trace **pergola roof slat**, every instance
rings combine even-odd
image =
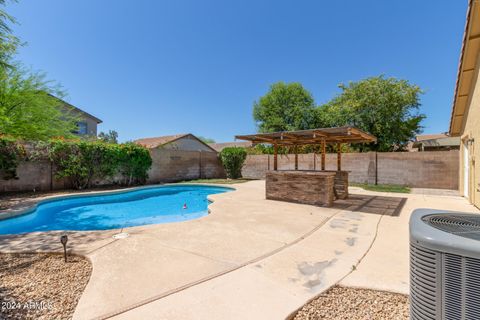
[[[291,131],[267,133],[261,133],[249,135],[238,135],[234,137],[237,139],[251,141],[255,144],[262,143],[268,143],[280,145],[292,145],[319,144],[324,141],[327,143],[364,143],[375,142],[378,140],[374,136],[354,127],[336,127],[332,128],[320,128],[308,130]]]

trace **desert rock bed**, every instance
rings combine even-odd
[[[332,288],[306,305],[295,315],[294,320],[338,319],[359,320],[384,320],[388,319],[395,320],[400,320],[409,319],[409,311],[408,296],[399,294],[373,290],[350,288],[337,286]]]
[[[68,263],[64,262],[63,255],[51,254],[0,254],[0,319],[71,319],[76,306],[89,279],[92,269],[90,262],[84,258],[76,256],[69,256]]]

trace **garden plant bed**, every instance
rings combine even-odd
[[[307,304],[300,309],[293,319],[298,320],[331,319],[366,320],[381,320],[385,319],[398,320],[409,319],[409,307],[408,296],[400,294],[366,289],[348,288],[347,287],[335,286]]]
[[[54,254],[0,254],[0,319],[71,319],[77,304],[90,277],[92,269],[90,262],[82,257],[70,255],[66,264],[62,255]]]

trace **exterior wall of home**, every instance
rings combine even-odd
[[[427,188],[458,189],[458,170],[459,166],[458,159],[458,150],[448,151],[425,152],[379,153],[372,152],[364,153],[342,153],[342,170],[349,171],[349,181],[354,183],[383,184],[389,184],[404,185],[412,187]],[[266,171],[273,168],[273,155],[248,155],[242,171],[243,177],[250,178],[264,179]],[[298,159],[299,170],[321,170],[321,159],[319,155],[309,154],[299,154]],[[294,170],[294,155],[278,155],[278,170]],[[336,154],[326,154],[326,170],[336,170],[337,161]]]
[[[221,178],[225,177],[225,172],[216,152],[212,152],[173,150],[167,150],[162,148],[150,149],[153,163],[149,173],[148,183],[154,183],[171,182],[196,179],[217,178]]]
[[[469,201],[479,208],[480,206],[480,83],[479,74],[480,60],[476,65],[475,75],[472,84],[473,92],[467,108],[468,112],[465,116],[466,119],[462,136],[460,151],[460,181],[459,183],[461,194],[464,194],[464,151],[463,153],[465,144],[468,144],[470,159],[468,159],[470,165],[469,190]]]
[[[226,174],[216,152],[180,151],[176,150],[154,149],[151,152],[153,162],[149,173],[148,184],[179,181],[203,178],[224,178]],[[42,191],[67,189],[72,187],[67,180],[54,178],[55,170],[49,161],[28,161],[20,163],[17,169],[17,173],[18,179],[4,180],[0,178],[0,192],[19,191]],[[103,181],[94,181],[94,185],[106,185],[113,184],[116,179],[112,179]]]
[[[198,151],[214,153],[216,152],[195,138],[191,136],[186,136],[172,142],[166,144],[161,147],[163,149],[171,150],[194,151]]]
[[[96,136],[97,134],[97,129],[98,125],[96,121],[88,117],[86,117],[87,126],[88,134],[91,135]]]
[[[95,119],[80,111],[76,109],[70,110],[72,109],[67,109],[70,111],[68,112],[73,112],[75,116],[75,117],[79,118],[77,122],[82,122],[86,123],[87,127],[87,135],[94,136],[98,135],[97,134],[97,128],[98,124],[96,120]]]
[[[97,125],[98,125],[96,121],[89,117],[84,116],[82,120],[80,120],[86,122],[87,126],[87,135],[93,136],[97,136]]]

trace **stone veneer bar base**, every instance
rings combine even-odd
[[[272,200],[276,200],[301,203],[306,204],[322,206],[332,206],[334,198],[334,190],[335,178],[337,175],[335,171],[267,171],[266,176],[266,198]],[[347,184],[348,186],[348,177]]]

